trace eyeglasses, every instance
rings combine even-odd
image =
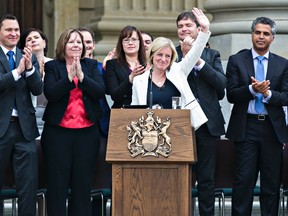
[[[125,38],[121,41],[125,44],[131,43],[130,42],[134,44],[139,41],[139,39],[133,38]]]

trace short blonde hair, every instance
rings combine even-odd
[[[152,42],[147,52],[147,60],[150,65],[153,65],[153,58],[155,54],[156,53],[163,48],[169,47],[172,51],[172,54],[170,64],[168,68],[169,71],[171,66],[175,61],[176,61],[178,57],[176,49],[173,43],[170,39],[163,37],[158,37]]]

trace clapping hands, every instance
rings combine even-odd
[[[268,92],[269,88],[270,90],[270,81],[268,80],[260,81],[256,80],[252,75],[251,79],[252,83],[252,87],[254,91],[258,93],[263,94],[264,97],[267,97],[269,93]]]
[[[72,82],[75,77],[77,77],[78,78],[80,82],[82,82],[84,78],[84,72],[83,74],[82,68],[80,62],[80,57],[77,55],[75,55],[73,59],[73,61],[71,65],[67,64],[69,65],[68,73],[68,77],[71,82]]]

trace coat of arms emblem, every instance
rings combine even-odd
[[[142,157],[147,156],[151,156],[158,157],[160,153],[164,157],[168,157],[172,149],[170,137],[167,134],[167,129],[169,128],[171,120],[168,116],[164,121],[157,116],[155,121],[154,116],[153,118],[154,113],[153,111],[149,111],[146,113],[147,117],[146,120],[143,115],[138,121],[131,121],[131,125],[127,126],[128,136],[128,149],[130,153],[131,157],[135,157],[141,154]]]

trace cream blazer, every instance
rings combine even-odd
[[[187,78],[189,74],[193,68],[200,57],[205,46],[209,38],[211,33],[204,33],[200,31],[198,36],[192,47],[185,57],[181,62],[173,62],[169,71],[166,71],[166,78],[170,80],[175,86],[181,94],[181,109],[188,109],[191,111],[190,118],[192,127],[196,130],[203,124],[207,122],[208,120],[202,109],[193,94],[188,83]],[[141,75],[135,77],[133,81],[132,94],[132,100],[131,105],[147,105],[147,93],[150,70],[147,70]]]

